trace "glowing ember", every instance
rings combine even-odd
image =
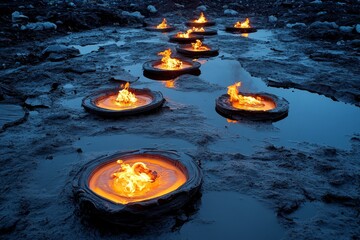
[[[203,51],[210,50],[210,48],[206,46],[203,45],[201,41],[197,39],[196,42],[197,43],[191,43],[193,49],[199,51]]]
[[[229,99],[233,107],[241,109],[250,110],[260,110],[265,111],[270,110],[275,108],[275,103],[272,101],[265,99],[262,98],[258,96],[255,97],[251,96],[246,96],[239,94],[238,87],[240,87],[242,82],[238,82],[228,87],[228,92],[227,92],[230,98]]]
[[[158,29],[164,29],[169,27],[167,24],[167,20],[164,18],[162,22],[158,25],[155,27]]]
[[[203,23],[207,22],[207,20],[203,13],[204,12],[201,12],[200,17],[198,19],[194,20],[194,22],[199,23]]]
[[[117,162],[120,166],[119,170],[113,173],[112,177],[114,178],[113,182],[114,190],[122,196],[133,197],[143,193],[149,191],[152,183],[156,180],[157,176],[157,172],[151,170],[147,167],[145,163],[141,162],[137,162],[132,165],[123,163],[123,160],[117,160]]]
[[[202,26],[201,28],[193,27],[192,30],[194,32],[205,32],[205,30]]]
[[[165,81],[164,84],[166,88],[175,88],[175,80],[167,80],[169,81]]]
[[[173,58],[171,58],[171,49],[168,49],[162,52],[158,53],[158,55],[163,56],[161,60],[162,64],[159,66],[160,68],[169,69],[181,69],[183,62],[177,59]]]
[[[117,94],[116,102],[120,104],[131,104],[137,102],[137,98],[136,98],[135,94],[128,91],[130,85],[129,82],[127,82],[122,90],[119,91],[118,96]]]
[[[111,162],[95,170],[89,180],[89,186],[92,191],[105,198],[116,203],[126,204],[132,202],[137,202],[158,197],[164,195],[177,189],[185,183],[187,179],[186,175],[182,171],[169,161],[164,161],[158,158],[137,156],[129,158],[127,157],[121,159],[124,159]]]
[[[247,19],[243,22],[241,22],[239,21],[234,24],[235,29],[236,28],[251,28],[250,23],[250,22],[249,18],[245,18]]]
[[[189,38],[191,33],[194,31],[191,29],[189,29],[185,32],[187,33],[179,32],[176,34],[176,37],[181,38]]]

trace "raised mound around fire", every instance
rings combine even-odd
[[[148,89],[129,89],[130,94],[134,94],[137,101],[121,102],[119,100],[119,91],[116,89],[106,89],[94,93],[86,97],[82,101],[82,105],[87,111],[106,117],[120,117],[139,114],[149,112],[156,109],[161,107],[165,101],[161,92],[152,91]]]
[[[179,37],[178,34],[174,34],[176,35],[169,36],[169,40],[172,42],[175,42],[184,44],[189,43],[196,42],[196,40],[203,40],[204,37],[202,36],[197,35],[193,34],[191,34],[187,37]]]
[[[234,102],[230,101],[230,95],[225,94],[216,99],[216,111],[225,117],[232,119],[246,119],[254,121],[276,121],[285,118],[288,114],[289,105],[287,101],[283,98],[278,97],[275,95],[267,93],[243,93],[242,97],[246,98],[250,98],[250,101],[254,100],[254,102]]]
[[[153,221],[160,216],[170,213],[181,208],[189,202],[199,192],[202,181],[202,174],[200,168],[192,160],[173,152],[140,150],[136,151],[119,153],[109,156],[96,159],[85,164],[77,174],[73,182],[73,191],[81,211],[86,214],[95,217],[99,217],[106,221],[125,226],[139,226],[144,224],[149,221]]]

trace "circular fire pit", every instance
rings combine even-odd
[[[204,44],[199,40],[196,40],[196,43],[194,43],[183,45],[177,46],[176,49],[177,52],[187,56],[194,57],[210,56],[214,56],[218,55],[218,48],[214,48]]]
[[[164,57],[160,60],[156,60],[145,62],[143,65],[144,75],[150,78],[160,80],[167,80],[176,77],[180,75],[189,73],[190,74],[195,74],[199,73],[199,69],[201,65],[199,62],[192,62],[181,60],[175,58],[171,58],[171,48],[157,54]]]
[[[189,34],[188,37],[179,37],[179,33],[171,36],[169,36],[169,40],[172,42],[182,43],[183,44],[195,42],[197,39],[201,40],[205,37],[193,34]]]
[[[217,30],[207,29],[206,29],[202,27],[196,28],[198,27],[193,27],[192,29],[192,33],[196,35],[202,35],[206,36],[215,35],[217,34]]]
[[[136,96],[137,101],[125,103],[117,101],[119,96],[119,91],[115,89],[106,89],[94,93],[86,97],[82,101],[82,106],[88,111],[102,116],[109,117],[119,117],[139,114],[152,111],[162,106],[165,101],[161,92],[152,91],[148,89],[128,89],[130,93]]]
[[[214,26],[216,22],[207,20],[203,13],[201,11],[201,13],[198,19],[193,20],[186,22],[187,27],[188,26],[195,27],[197,27]]]
[[[289,107],[287,101],[283,98],[278,97],[275,95],[267,93],[241,93],[240,95],[237,89],[240,85],[240,82],[228,87],[228,94],[225,94],[216,99],[216,108],[217,112],[226,117],[233,119],[243,118],[256,121],[274,121],[279,120],[287,116]]]
[[[257,31],[256,28],[251,27],[249,18],[245,18],[247,19],[243,22],[239,22],[241,21],[236,22],[233,26],[227,26],[225,29],[226,31],[234,33],[252,33]]]
[[[170,26],[167,24],[167,20],[164,18],[162,22],[159,24],[155,26],[151,26],[145,27],[145,30],[149,31],[164,32],[169,32],[175,30],[175,27]]]
[[[85,211],[88,215],[99,217],[109,222],[126,226],[139,226],[146,222],[155,220],[161,215],[166,214],[181,208],[192,199],[200,189],[202,181],[202,174],[197,164],[185,157],[180,159],[180,156],[172,152],[156,151],[134,151],[132,152],[118,153],[113,155],[96,159],[84,165],[74,178],[73,185],[73,189],[75,197],[81,210]]]

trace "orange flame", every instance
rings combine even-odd
[[[162,52],[158,53],[158,55],[163,56],[161,60],[163,67],[169,69],[178,69],[182,67],[183,63],[183,62],[177,59],[173,58],[171,58],[171,49],[168,49]]]
[[[191,33],[194,31],[192,29],[188,29],[186,33],[180,32],[179,31],[176,35],[176,37],[181,38],[189,38]]]
[[[158,29],[164,29],[170,27],[167,25],[167,21],[165,17],[160,24],[155,27]]]
[[[251,28],[250,23],[250,22],[249,18],[245,18],[247,19],[242,23],[239,21],[234,24],[234,27],[237,28]]]
[[[194,32],[205,32],[205,30],[202,26],[201,28],[193,27],[192,30]]]
[[[201,41],[197,39],[196,42],[197,43],[191,43],[193,49],[196,50],[209,50],[209,49],[208,47],[203,45]]]
[[[228,87],[228,91],[227,92],[230,97],[230,102],[233,104],[239,105],[252,107],[256,107],[260,108],[265,106],[265,104],[261,101],[264,100],[260,97],[244,96],[239,94],[238,87],[242,86],[241,85],[241,82],[238,82]]]
[[[194,22],[199,23],[203,23],[207,22],[207,20],[203,13],[204,12],[201,12],[200,17],[198,19],[194,20]]]
[[[131,104],[137,102],[137,98],[136,98],[135,94],[128,91],[130,85],[129,82],[127,82],[122,90],[119,91],[118,96],[117,94],[116,102],[120,104]]]
[[[120,168],[115,172],[112,175],[113,180],[114,188],[119,194],[123,196],[132,197],[138,194],[138,193],[146,191],[150,189],[150,184],[156,180],[157,176],[157,172],[151,170],[147,167],[145,163],[141,162],[137,162],[130,166],[130,164],[126,164],[121,160],[117,160],[117,163],[120,164]]]

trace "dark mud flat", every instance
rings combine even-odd
[[[339,63],[315,61],[308,55],[307,49],[316,48],[320,51],[328,51],[325,46],[294,37],[286,30],[261,30],[253,34],[241,36],[218,31],[219,36],[206,39],[208,44],[220,46],[220,56],[208,59],[197,59],[202,64],[200,76],[185,75],[166,81],[151,80],[143,76],[142,63],[157,58],[156,53],[176,45],[168,42],[168,34],[146,32],[142,29],[107,27],[48,39],[36,45],[42,49],[54,44],[61,44],[79,49],[79,55],[60,61],[44,60],[35,64],[6,69],[0,72],[2,83],[10,86],[20,92],[19,100],[30,98],[37,104],[29,107],[29,118],[19,125],[8,127],[1,135],[1,186],[0,233],[6,238],[54,238],[157,239],[237,238],[252,239],[322,239],[355,238],[360,235],[358,214],[360,167],[360,110],[348,93],[357,94],[356,82],[357,70]],[[147,230],[134,233],[102,227],[98,228],[82,218],[76,209],[72,198],[71,183],[76,171],[85,163],[100,156],[140,148],[152,148],[179,151],[192,157],[203,168],[204,176],[202,196],[191,213],[181,212],[161,225],[150,225]],[[117,88],[124,81],[131,81],[132,86],[161,91],[166,99],[164,107],[155,113],[124,118],[118,120],[101,118],[86,112],[81,106],[81,99],[94,91],[111,87]],[[290,105],[289,117],[274,123],[262,123],[243,120],[233,122],[219,115],[215,110],[215,99],[226,92],[226,87],[238,81],[243,81],[242,89],[246,91],[264,91],[286,98]],[[317,93],[291,88],[277,88],[266,86],[271,80],[281,83],[294,82]],[[330,68],[333,81],[313,76],[329,72]],[[326,83],[328,87],[313,88],[312,82]],[[219,18],[219,29],[226,24]],[[324,94],[340,100],[336,102]],[[24,50],[21,46],[17,46],[18,51]]]

